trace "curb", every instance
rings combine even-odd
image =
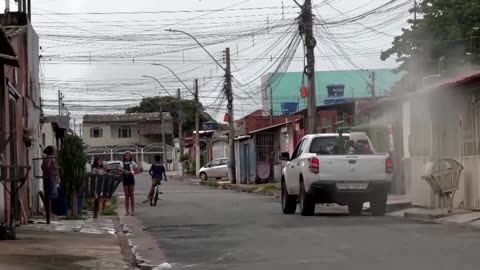
[[[119,241],[121,237],[121,243],[122,253],[127,261],[131,263],[135,269],[146,270],[156,270],[171,269],[173,266],[166,261],[166,256],[154,240],[154,239],[146,230],[142,221],[136,217],[119,218],[124,214],[124,209],[119,209],[119,215],[115,220],[115,227],[119,234]]]
[[[405,203],[401,203],[387,204],[387,213],[390,213],[399,211],[414,207],[412,206],[414,205],[410,202],[403,202]]]
[[[127,239],[128,244],[131,255],[132,254],[135,266],[139,269],[142,270],[156,270],[171,269],[172,267],[169,263],[165,262],[164,262],[159,265],[154,265],[150,264],[150,261],[144,258],[143,258],[138,246],[135,245],[134,234],[130,228],[125,224],[122,227],[124,232]]]
[[[119,243],[124,260],[128,262],[131,266],[136,268],[138,267],[135,256],[132,251],[129,240],[125,233],[124,229],[121,223],[120,222],[120,218],[117,216],[118,217],[114,218],[115,230],[116,231]]]
[[[420,220],[431,221],[435,221],[435,219],[443,218],[449,216],[446,214],[436,214],[418,213],[413,213],[405,212],[404,214],[404,218],[415,219]],[[439,222],[437,223],[442,223],[440,222]]]
[[[274,199],[280,199],[280,192],[274,192],[262,190],[255,190],[249,191],[243,190],[241,186],[235,185],[229,183],[225,184],[219,184],[217,187],[209,186],[206,181],[200,181],[199,184],[208,187],[213,188],[211,189],[227,190],[246,193],[254,195],[257,195],[266,197]],[[256,187],[253,184],[252,187]]]

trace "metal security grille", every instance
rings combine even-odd
[[[257,152],[257,161],[262,161],[273,162],[274,160],[274,133],[263,133],[255,135],[255,144]]]
[[[270,180],[273,175],[273,166],[275,159],[274,137],[274,133],[264,132],[266,133],[255,134],[256,158],[256,173],[257,179],[259,179],[263,182]]]

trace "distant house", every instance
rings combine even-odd
[[[373,81],[375,85],[375,96],[382,96],[386,94],[396,82],[404,76],[404,73],[396,73],[390,69],[377,69],[373,70],[351,70],[329,71],[316,71],[316,101],[318,106],[330,103],[336,99],[347,98],[363,98],[371,96],[371,88]],[[298,110],[306,108],[306,99],[301,97],[300,90],[303,81],[305,86],[309,85],[307,79],[303,80],[303,72],[287,72],[285,73],[270,73],[263,76],[261,84],[262,94],[262,108],[264,115],[281,115],[290,114]],[[336,88],[331,86],[341,86],[341,89]],[[374,80],[372,74],[374,74]]]
[[[163,157],[163,152],[162,131],[160,123],[160,113],[134,113],[132,114],[100,115],[85,115],[83,119],[82,138],[87,147],[87,154],[90,158],[99,157],[105,160],[119,160],[126,151],[130,151],[138,162],[145,162],[146,166],[154,162],[154,156],[159,155],[168,162],[172,161],[176,159],[176,154],[174,150],[173,127],[172,116],[168,113],[163,113],[166,148],[167,157]]]
[[[134,113],[132,114],[100,115],[85,115],[83,118],[83,126],[82,135],[84,143],[90,146],[110,146],[135,145],[144,146],[149,144],[162,142],[160,119],[160,113]],[[168,113],[163,113],[164,128],[166,136],[166,142],[171,145],[173,141],[172,137],[173,129],[172,116]]]

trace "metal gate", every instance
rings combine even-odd
[[[264,132],[255,135],[254,139],[256,148],[256,171],[257,177],[260,182],[267,182],[273,180],[273,167],[275,160],[275,156],[279,154],[275,152],[274,141],[274,132]]]

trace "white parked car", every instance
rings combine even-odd
[[[108,161],[106,167],[106,173],[113,174],[120,174],[120,172],[123,168],[123,162],[121,161]]]
[[[370,202],[372,216],[385,216],[387,197],[391,182],[393,169],[392,162],[388,154],[376,154],[368,137],[364,132],[356,132],[348,134],[343,134],[341,139],[338,134],[320,134],[308,135],[301,139],[291,157],[286,153],[282,153],[281,159],[287,161],[282,173],[282,209],[285,214],[295,214],[298,202],[301,215],[308,216],[314,214],[316,203],[336,203],[340,205],[348,205],[349,212],[353,215],[360,215],[363,209],[364,202]]]
[[[217,159],[212,161],[201,168],[199,172],[199,176],[202,181],[206,181],[209,178],[213,178],[220,179],[228,176],[228,170],[227,165],[228,159],[226,158],[220,158],[222,159]]]

